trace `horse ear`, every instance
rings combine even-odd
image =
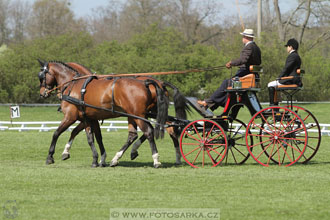
[[[40,59],[37,59],[39,63],[42,67],[45,65],[45,61],[41,61]]]

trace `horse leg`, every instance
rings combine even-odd
[[[54,163],[54,159],[53,156],[55,152],[56,143],[59,136],[70,126],[76,121],[74,120],[63,119],[59,126],[55,131],[53,134],[52,140],[51,143],[49,150],[49,152],[46,160],[46,164],[52,164]]]
[[[154,167],[157,168],[161,166],[161,164],[159,161],[159,156],[158,152],[154,138],[154,130],[151,124],[147,123],[144,121],[137,119],[136,120],[137,124],[141,130],[144,134],[144,136],[148,139],[150,146],[154,163]]]
[[[173,128],[167,128],[167,132],[168,132],[173,142],[175,150],[176,157],[176,161],[175,163],[176,165],[180,165],[182,164],[181,159],[181,153],[180,151],[178,137],[174,131]],[[133,160],[139,155],[137,149],[138,151],[138,149],[146,139],[147,138],[143,135],[133,144],[131,152],[131,160]]]
[[[181,153],[180,151],[178,137],[177,132],[175,132],[175,128],[171,127],[169,127],[168,129],[167,127],[167,132],[168,132],[173,142],[175,150],[176,156],[176,160],[175,164],[178,165],[182,164],[181,161]]]
[[[85,129],[86,134],[88,143],[89,144],[92,151],[93,158],[92,167],[96,167],[100,166],[98,164],[98,152],[96,150],[94,143],[94,137],[93,130],[90,126],[86,126]]]
[[[137,132],[136,125],[133,120],[129,118],[128,121],[129,132],[127,141],[120,150],[119,150],[111,161],[110,166],[113,167],[118,165],[119,161],[118,161],[122,156],[124,153],[132,143],[136,140],[138,136]]]
[[[70,150],[74,139],[77,135],[81,131],[84,129],[84,124],[82,122],[77,126],[75,127],[71,133],[70,138],[67,144],[65,145],[64,150],[62,154],[62,160],[66,160],[70,158],[70,152],[69,152]]]
[[[147,138],[143,135],[138,139],[140,140],[138,140],[133,144],[131,152],[131,160],[134,160],[138,155],[138,151],[137,151],[138,149],[146,139]]]
[[[103,167],[107,166],[106,165],[106,152],[103,143],[101,131],[99,123],[97,120],[92,120],[91,122],[92,126],[97,142],[98,143],[101,155],[100,164]]]
[[[170,127],[166,129],[172,140],[174,145],[176,156],[176,160],[175,164],[177,165],[181,165],[182,164],[181,159],[181,154],[179,146],[178,136],[177,133],[173,127]],[[134,160],[138,155],[138,149],[146,139],[147,138],[143,135],[133,144],[131,152],[131,160]]]

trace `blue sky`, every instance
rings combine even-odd
[[[108,4],[108,0],[71,0],[72,6],[72,10],[79,16],[83,16],[87,14],[90,14],[92,8],[96,8],[99,6],[104,6]],[[235,13],[237,13],[237,9],[235,1],[237,0],[220,0],[227,10],[226,11],[230,10],[230,14]],[[245,9],[249,6],[244,6],[242,5],[240,10],[243,11],[244,11],[244,7]],[[125,2],[125,0],[117,0],[115,1]],[[197,0],[200,1],[204,1],[202,0]],[[31,0],[29,1],[33,1],[35,0]]]
[[[78,17],[83,16],[90,15],[92,11],[93,7],[94,9],[100,6],[105,6],[108,4],[108,0],[70,0],[71,4],[71,8],[75,13]],[[238,15],[236,3],[236,0],[217,0],[221,2],[225,9],[224,11],[226,12],[228,16],[234,15]],[[295,1],[279,0],[280,4],[281,12],[283,12],[287,11],[290,7],[294,7],[297,3]],[[246,0],[238,0],[241,14],[242,14],[244,18],[244,13],[248,13],[247,12],[251,13],[251,6],[242,3],[246,2]],[[36,0],[24,0],[32,3]],[[124,2],[127,0],[117,0],[116,1]],[[204,1],[202,0],[196,0],[199,1]],[[272,2],[270,2],[271,4],[272,6]]]
[[[79,16],[90,14],[92,8],[96,8],[99,6],[104,6],[108,4],[108,0],[71,0],[72,6],[73,11]],[[237,9],[236,0],[217,0],[223,3],[222,4],[225,8],[228,15],[236,15],[238,14]],[[280,7],[283,12],[287,10],[290,6],[290,4],[296,4],[296,1],[294,1],[280,0]],[[251,8],[251,7],[245,4],[239,4],[247,1],[245,0],[238,0],[240,11],[243,14],[252,9]],[[116,1],[124,2],[127,0],[117,0]],[[196,0],[199,1],[205,1],[203,0]],[[269,3],[272,5],[272,2]]]

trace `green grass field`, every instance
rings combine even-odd
[[[139,151],[140,156],[134,161],[130,160],[128,151],[123,157],[118,167],[114,168],[91,168],[92,156],[84,133],[79,134],[71,150],[71,159],[61,162],[61,155],[64,146],[69,137],[69,132],[65,132],[59,139],[54,157],[56,163],[48,166],[45,162],[53,132],[28,131],[20,133],[16,131],[0,131],[0,191],[1,219],[7,219],[4,206],[15,199],[18,212],[14,219],[110,219],[110,208],[175,208],[176,210],[186,208],[215,208],[220,209],[222,219],[329,219],[330,213],[330,192],[329,188],[330,180],[330,151],[329,147],[330,140],[329,136],[323,136],[320,150],[308,165],[296,164],[290,167],[280,167],[276,166],[262,167],[251,158],[242,166],[233,165],[211,168],[195,169],[185,164],[181,166],[174,166],[175,155],[172,143],[167,134],[163,140],[157,140],[157,145],[163,166],[159,169],[152,168],[152,161],[150,149],[147,143],[143,144]],[[55,113],[56,108],[35,108],[23,107],[21,111],[21,121],[61,120],[61,113]],[[117,132],[103,132],[103,140],[106,147],[109,162],[116,152],[126,140],[127,134],[126,130]],[[329,104],[304,105],[311,110],[322,123],[330,123],[327,113],[329,108]],[[8,107],[0,107],[0,121],[8,120]],[[247,114],[242,111],[242,117],[248,118]],[[195,113],[191,118],[199,117]]]

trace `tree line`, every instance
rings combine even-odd
[[[39,99],[39,82],[37,77],[40,67],[36,59],[55,60],[66,62],[76,62],[84,65],[99,74],[168,71],[221,66],[231,59],[237,58],[243,45],[239,33],[243,30],[238,19],[227,22],[213,22],[223,7],[215,1],[167,0],[130,0],[121,5],[115,1],[109,1],[108,6],[94,10],[93,16],[76,19],[68,0],[36,0],[32,6],[20,0],[0,0],[0,74],[0,103],[9,103],[57,102],[56,97],[48,100]],[[302,45],[299,50],[306,73],[304,77],[304,90],[296,95],[297,100],[328,100],[330,75],[329,30],[329,5],[326,1],[297,1],[297,8],[286,14],[280,14],[277,0],[269,1],[264,0],[263,9],[270,12],[265,16],[262,34],[256,41],[262,52],[262,64],[264,71],[261,76],[263,89],[272,80],[278,76],[283,66],[287,55],[284,47],[285,41],[292,37],[298,38]],[[187,96],[207,97],[219,86],[223,79],[228,78],[233,70],[221,69],[221,70],[196,73],[160,76],[159,78],[173,83]],[[252,15],[245,20],[245,26],[255,29],[256,17]],[[262,101],[268,100],[268,93],[264,90],[258,95]],[[255,4],[256,0],[247,0],[247,4]]]

